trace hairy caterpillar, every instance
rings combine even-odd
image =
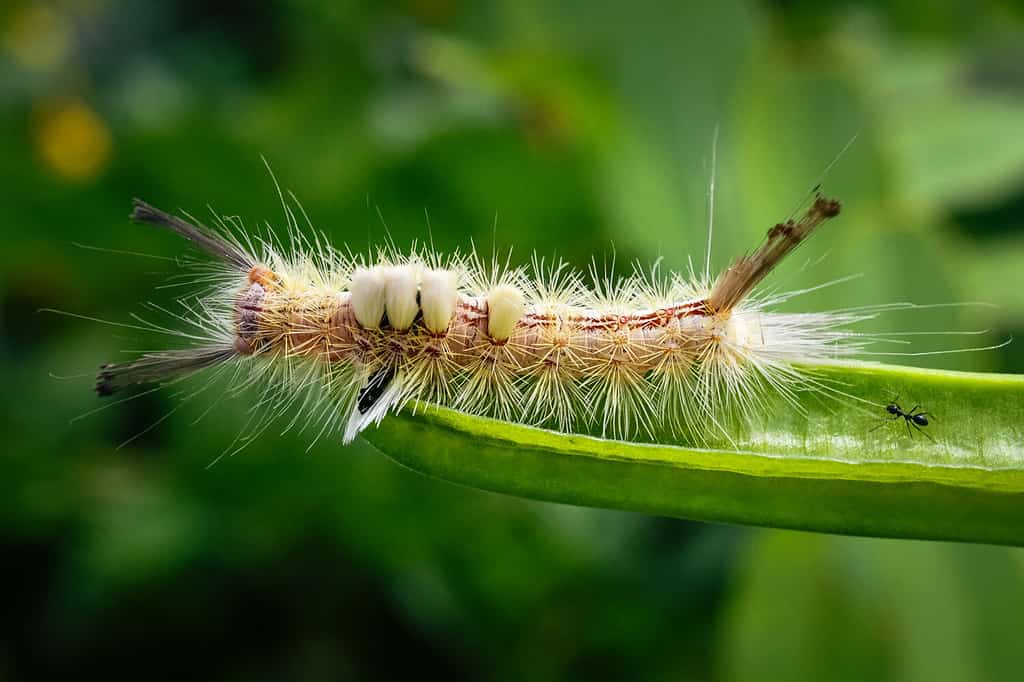
[[[685,434],[700,441],[710,428],[724,431],[723,416],[733,407],[755,410],[766,390],[792,400],[799,390],[830,390],[798,367],[799,363],[855,355],[867,341],[848,327],[878,314],[879,308],[827,313],[779,313],[772,307],[798,292],[759,298],[753,291],[772,269],[826,221],[840,214],[840,204],[817,194],[801,217],[774,225],[754,253],[738,258],[716,280],[637,268],[633,276],[620,280],[591,271],[592,285],[564,264],[533,259],[531,270],[482,260],[474,253],[444,257],[422,247],[403,254],[391,246],[369,258],[334,249],[319,238],[303,238],[293,209],[284,201],[289,231],[288,245],[246,234],[237,222],[221,218],[218,230],[191,223],[136,199],[131,219],[174,231],[217,260],[207,264],[213,284],[175,317],[195,331],[155,328],[190,340],[189,348],[148,352],[135,360],[102,366],[95,388],[102,397],[134,384],[172,382],[201,370],[230,371],[240,387],[268,377],[265,398],[258,402],[263,423],[297,404],[310,421],[323,421],[320,435],[336,428],[349,443],[361,430],[414,401],[434,402],[467,412],[565,431],[589,431],[616,438],[653,438],[655,433]]]

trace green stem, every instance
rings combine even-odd
[[[478,488],[561,503],[612,508],[696,519],[861,535],[939,539],[1024,545],[1024,376],[955,373],[852,363],[808,368],[831,385],[874,404],[864,407],[850,400],[823,400],[812,393],[802,398],[803,413],[774,396],[763,414],[733,435],[736,445],[707,449],[661,443],[632,443],[550,431],[471,416],[435,406],[418,405],[417,414],[386,418],[380,428],[367,430],[366,437],[393,460],[424,474]],[[907,433],[903,419],[884,424],[884,405],[898,394],[903,409],[920,402],[935,417],[925,429],[931,438]]]

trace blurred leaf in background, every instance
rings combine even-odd
[[[1023,668],[1024,560],[1017,550],[764,532],[524,501],[450,486],[398,469],[364,444],[348,448],[310,433],[267,433],[249,448],[208,468],[245,426],[252,395],[218,405],[216,385],[188,404],[165,390],[70,421],[95,409],[92,369],[122,353],[162,343],[127,330],[36,312],[47,307],[126,323],[144,299],[171,306],[180,288],[163,288],[183,245],[125,220],[132,196],[204,216],[208,206],[256,225],[283,221],[261,154],[333,242],[361,249],[390,235],[400,244],[431,234],[438,249],[514,247],[514,259],[558,253],[580,267],[607,260],[626,271],[632,258],[683,270],[704,256],[712,135],[720,129],[713,264],[720,268],[795,207],[853,135],[858,139],[824,179],[826,190],[844,200],[844,218],[818,238],[806,262],[781,269],[774,283],[793,289],[862,271],[864,278],[801,298],[801,310],[900,302],[990,301],[1000,308],[946,308],[881,318],[878,330],[989,330],[993,342],[1024,331],[1024,10],[1012,2],[787,2],[655,3],[416,0],[370,3],[287,0],[254,3],[120,0],[12,1],[0,6],[0,231],[0,367],[3,373],[0,540],[8,593],[0,626],[0,678],[31,679],[100,672],[108,677],[327,679],[441,675],[454,679],[1014,679]],[[1022,345],[997,351],[910,359],[931,367],[1024,372]],[[957,347],[957,337],[924,337],[923,350]]]

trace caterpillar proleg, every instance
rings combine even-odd
[[[194,224],[136,199],[131,219],[174,231],[214,258],[212,288],[186,303],[187,311],[174,317],[190,325],[189,348],[146,353],[133,361],[102,366],[95,389],[103,397],[135,384],[175,381],[193,373],[227,368],[240,386],[267,378],[276,396],[293,390],[266,412],[294,406],[350,442],[365,428],[417,401],[433,402],[465,412],[568,432],[583,431],[614,438],[651,438],[656,431],[684,434],[699,441],[710,429],[722,429],[722,415],[734,407],[756,411],[765,390],[788,397],[822,386],[798,367],[800,363],[853,356],[868,342],[848,328],[878,313],[873,309],[826,313],[780,313],[774,307],[790,295],[757,295],[756,289],[773,268],[840,211],[840,202],[816,194],[800,217],[771,226],[759,248],[737,259],[714,280],[637,267],[633,276],[620,279],[599,275],[595,267],[589,278],[561,263],[534,258],[529,268],[481,259],[475,251],[446,257],[422,247],[404,253],[388,246],[368,258],[327,245],[322,238],[303,237],[290,208],[288,246],[273,238],[258,239],[223,220],[217,230]]]

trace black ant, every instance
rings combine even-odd
[[[921,428],[929,425],[929,417],[934,418],[929,412],[918,412],[922,405],[916,405],[908,412],[903,410],[899,405],[898,396],[884,408],[893,417],[890,419],[886,419],[873,430],[880,428],[890,421],[904,419],[909,435],[913,437],[912,427],[933,442],[933,438]]]

